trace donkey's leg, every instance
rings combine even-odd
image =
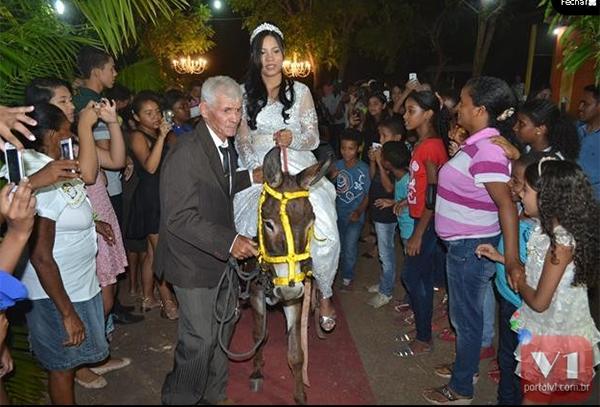
[[[299,300],[291,304],[284,305],[284,311],[286,316],[288,332],[288,363],[292,371],[295,383],[294,400],[299,404],[306,404],[306,397],[304,387],[302,372],[304,357],[301,345],[301,308],[302,304]]]
[[[254,326],[253,329],[253,336],[254,342],[258,341],[264,332],[262,332],[266,316],[265,292],[263,287],[254,280],[251,284],[250,291],[250,301],[253,311]],[[253,359],[254,368],[252,373],[250,376],[250,387],[253,392],[257,392],[262,389],[263,379],[262,369],[264,365],[263,350],[265,340],[258,348]]]

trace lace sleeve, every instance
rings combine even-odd
[[[238,132],[235,138],[235,144],[242,166],[251,171],[261,166],[261,163],[257,156],[251,141],[250,131],[246,119],[245,113],[242,117]]]
[[[304,87],[298,93],[300,97],[299,101],[300,105],[298,111],[301,130],[301,134],[294,134],[290,147],[291,148],[297,150],[306,150],[310,151],[316,149],[319,145],[319,141],[318,120],[312,96],[309,89]]]
[[[559,225],[554,228],[554,232],[555,238],[556,243],[562,246],[573,247],[571,248],[575,247],[575,241],[573,236],[565,229],[561,226]]]

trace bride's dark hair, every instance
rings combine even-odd
[[[269,35],[274,37],[283,55],[285,51],[283,40],[280,35],[273,31],[265,30],[256,35],[251,44],[251,51],[249,67],[245,80],[245,98],[247,117],[247,122],[250,129],[254,130],[257,128],[256,121],[256,117],[262,109],[267,103],[268,96],[266,87],[262,79],[261,72],[262,68],[261,57],[262,46],[264,38]],[[294,81],[287,77],[282,71],[282,81],[279,88],[278,97],[279,101],[283,104],[282,115],[285,123],[289,117],[288,110],[293,106],[295,99],[295,95],[293,87]]]

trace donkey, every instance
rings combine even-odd
[[[305,278],[311,272],[310,244],[315,217],[308,195],[308,188],[319,180],[327,171],[332,162],[331,158],[313,165],[294,176],[282,171],[279,147],[275,147],[264,157],[263,168],[264,185],[259,208],[259,235],[260,255],[258,260],[264,272],[272,277],[273,286],[260,284],[255,279],[250,286],[250,303],[253,309],[254,321],[253,337],[255,341],[260,340],[266,317],[266,304],[282,303],[287,325],[288,349],[288,362],[295,381],[294,400],[299,404],[307,404],[302,371],[305,355],[301,345],[301,330],[302,300],[305,295],[311,296],[312,292],[306,292],[304,282]],[[261,388],[263,380],[262,368],[265,364],[261,345],[254,356],[254,369],[250,377],[252,390],[257,391]],[[287,240],[291,233],[292,242]]]

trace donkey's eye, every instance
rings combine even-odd
[[[269,232],[274,232],[275,228],[274,222],[273,221],[269,219],[265,219],[264,222],[265,226]]]

